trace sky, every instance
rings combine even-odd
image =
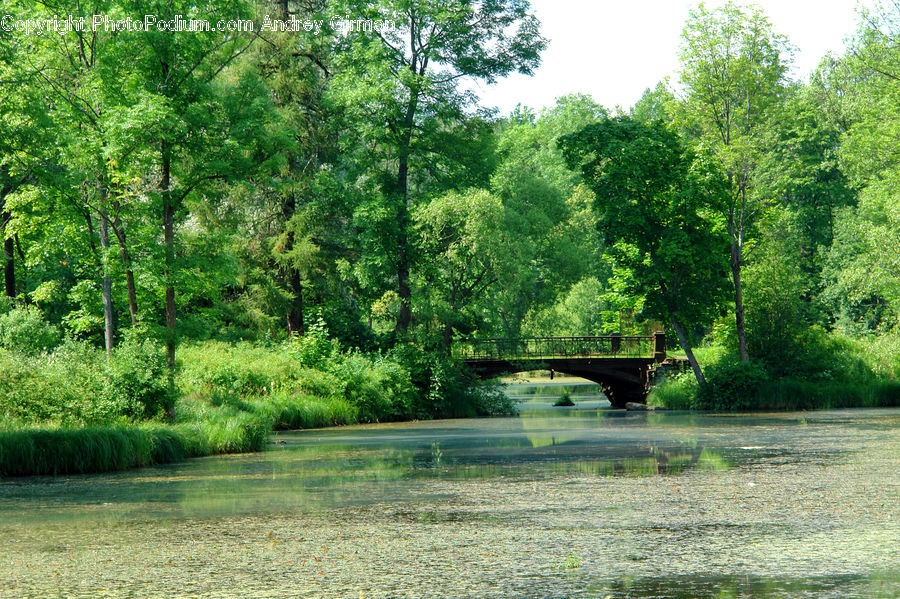
[[[679,38],[690,9],[699,2],[680,0],[531,0],[532,7],[542,24],[542,33],[551,43],[542,56],[542,64],[533,77],[514,74],[493,85],[473,84],[474,90],[481,98],[483,106],[496,106],[505,115],[519,103],[537,109],[554,104],[557,97],[571,93],[587,93],[603,106],[629,108],[638,100],[644,91],[666,77],[677,83]],[[842,53],[845,39],[855,31],[858,20],[856,12],[857,0],[757,0],[778,34],[786,35],[795,48],[793,78],[805,80],[827,52]],[[708,9],[720,6],[725,2],[718,0],[706,0]]]

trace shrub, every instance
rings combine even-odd
[[[182,366],[177,382],[182,395],[201,394],[216,398],[219,402],[284,391],[297,392],[326,397],[343,397],[345,383],[331,373],[306,367],[295,357],[287,345],[253,346],[247,343],[229,344],[216,341],[209,341],[184,347],[180,353]]]
[[[412,344],[401,344],[394,347],[389,355],[390,359],[400,364],[409,371],[411,381],[418,390],[413,401],[412,411],[415,418],[447,418],[481,416],[509,415],[517,412],[515,400],[510,399],[496,382],[478,380],[463,364],[444,355],[426,351]]]
[[[677,410],[687,410],[694,409],[698,386],[693,372],[682,372],[667,377],[662,383],[656,386],[651,390],[647,400],[648,405],[663,406]]]
[[[575,405],[574,401],[571,398],[570,392],[566,391],[560,397],[553,405],[556,407],[571,407]]]
[[[183,394],[200,393],[221,396],[236,396],[241,397],[270,391],[274,382],[288,380],[296,368],[295,364],[285,356],[272,348],[255,346],[245,343],[233,345],[216,341],[210,341],[183,347],[180,353],[181,369],[178,383]]]
[[[137,419],[158,417],[171,412],[174,406],[175,398],[168,384],[167,362],[163,347],[157,341],[148,338],[141,340],[131,336],[125,340],[112,354],[107,372],[108,374],[103,394],[104,398],[121,406],[121,413],[126,416]]]
[[[706,374],[707,384],[698,389],[694,409],[726,411],[745,411],[755,409],[758,404],[758,394],[762,385],[769,381],[769,376],[764,367],[760,362],[753,360],[746,362],[731,360],[726,360],[709,368]]]
[[[35,355],[53,348],[60,342],[61,336],[58,328],[46,322],[41,312],[36,307],[26,308],[13,308],[0,316],[0,347],[28,355]]]
[[[108,424],[122,417],[122,409],[118,403],[109,401],[101,397],[104,381],[104,367],[99,352],[76,342],[67,342],[48,355],[30,356],[0,350],[0,370],[4,374],[0,379],[0,413],[8,420],[23,423],[51,422],[60,425],[89,425]]]
[[[304,335],[292,337],[285,346],[289,354],[303,366],[324,370],[338,358],[340,351],[337,341],[329,338],[327,329],[323,321],[317,320],[311,324]]]
[[[348,354],[339,364],[332,365],[332,372],[344,382],[344,396],[348,402],[359,409],[359,418],[364,421],[394,420],[403,417],[412,416],[414,397],[414,388],[411,382],[409,372],[399,364],[380,358],[375,359],[359,353]]]

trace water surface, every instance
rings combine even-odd
[[[517,384],[508,393],[528,398],[520,417],[372,425],[279,434],[265,453],[198,459],[174,465],[100,476],[6,479],[0,485],[0,597],[611,597],[899,597],[900,587],[900,409],[755,415],[707,415],[672,413],[629,413],[610,409],[594,387],[555,385],[536,390]],[[549,407],[563,391],[571,392],[575,408]]]

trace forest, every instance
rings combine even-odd
[[[468,338],[624,334],[663,324],[673,353],[683,353],[691,368],[655,388],[649,401],[674,408],[728,410],[801,409],[900,404],[900,155],[900,10],[895,5],[860,12],[857,32],[842,55],[826,55],[813,73],[791,74],[793,47],[754,6],[695,7],[683,27],[678,76],[649,85],[634,107],[603,107],[584,95],[561,95],[554,106],[535,109],[523,103],[507,116],[481,104],[473,86],[536,70],[548,41],[525,0],[0,0],[0,231],[4,277],[0,319],[0,475],[97,471],[265,446],[270,430],[370,421],[503,414],[516,409],[495,385],[478,382],[450,351]]]

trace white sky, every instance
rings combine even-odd
[[[491,86],[480,84],[473,87],[485,106],[497,106],[505,115],[518,103],[535,108],[553,105],[557,97],[576,92],[591,94],[598,103],[609,108],[619,105],[627,109],[637,101],[645,90],[667,76],[677,84],[678,52],[681,33],[690,8],[697,5],[698,1],[672,0],[531,0],[533,9],[541,22],[543,35],[551,41],[543,56],[542,65],[533,77],[515,74]],[[856,14],[857,0],[757,0],[778,33],[785,35],[796,48],[794,78],[805,80],[827,51],[842,53],[845,39],[854,33],[858,19]],[[722,6],[723,0],[706,0],[707,8]]]

